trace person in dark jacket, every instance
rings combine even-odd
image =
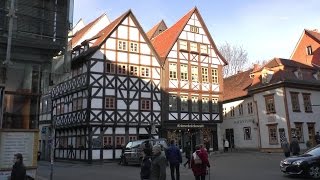
[[[168,160],[170,165],[171,177],[172,180],[180,180],[180,170],[179,172],[180,163],[182,163],[182,158],[180,150],[175,144],[175,141],[171,139],[170,146],[166,151],[166,156]],[[176,179],[175,176],[175,170],[176,172]]]
[[[159,145],[155,145],[152,150],[153,152],[153,157],[151,165],[151,171],[150,180],[166,180],[166,163],[167,161],[164,155],[161,150],[162,150],[161,146]]]
[[[296,136],[295,135],[292,139],[291,143],[290,144],[290,150],[292,154],[292,155],[296,156],[300,154],[300,148],[298,140]]]
[[[286,138],[285,138],[281,144],[281,146],[283,150],[285,157],[289,157],[290,155],[290,149],[289,144]]]
[[[140,174],[141,180],[148,180],[150,179],[151,169],[151,162],[152,162],[151,158],[151,154],[149,150],[150,149],[144,149],[142,152],[143,157],[141,165],[141,169]]]
[[[206,151],[202,150],[200,145],[198,145],[196,146],[196,150],[192,155],[191,162],[191,166],[193,173],[195,177],[195,180],[205,180],[206,173],[207,171],[207,167],[211,168],[210,167],[210,164],[208,159],[208,155]]]
[[[22,154],[18,153],[14,155],[14,166],[13,164],[10,180],[25,180],[26,178],[26,169],[23,163],[23,158]]]
[[[191,152],[191,148],[190,143],[187,143],[187,146],[185,148],[185,156],[187,160],[184,164],[184,166],[185,168],[188,163],[188,168],[192,167],[190,166]]]

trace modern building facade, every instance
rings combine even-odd
[[[162,136],[168,139],[174,139],[183,150],[185,145],[190,142],[192,146],[202,143],[206,143],[212,150],[217,150],[219,142],[218,137],[219,131],[218,124],[222,122],[221,111],[221,105],[223,89],[222,67],[228,63],[226,61],[219,52],[197,8],[193,8],[172,26],[162,32],[158,35],[151,39],[152,43],[160,57],[161,64],[163,68],[161,75],[161,86],[163,91],[162,98]]]
[[[159,62],[159,58],[150,41],[132,12],[130,10],[107,25],[98,33],[94,36],[84,41],[78,46],[73,48],[72,61],[72,78],[59,84],[53,88],[51,93],[53,106],[52,116],[55,127],[55,158],[60,159],[67,159],[89,161],[101,161],[105,159],[114,159],[120,157],[121,151],[126,142],[138,139],[153,138],[157,138],[160,125],[161,125],[161,94],[160,79],[161,67]]]

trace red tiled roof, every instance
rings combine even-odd
[[[306,33],[307,34],[308,34],[318,41],[320,44],[320,33],[318,31],[306,30],[305,29]]]
[[[185,15],[177,22],[171,27],[160,34],[151,40],[153,45],[160,57],[162,62],[162,64],[165,60],[170,51],[177,40],[182,31],[193,14],[196,13],[204,29],[207,33],[209,39],[215,51],[222,61],[224,61],[225,65],[229,64],[228,63],[218,50],[205,24],[204,23],[202,18],[197,8],[196,7],[191,10]]]
[[[274,73],[272,76],[271,80],[266,84],[262,84],[261,80],[261,76],[258,72],[256,73],[251,85],[250,89],[255,88],[266,86],[268,85],[280,83],[286,81],[286,82],[299,83],[315,83],[319,84],[320,82],[314,78],[313,74],[319,69],[313,66],[300,63],[293,60],[287,59],[277,58],[275,58],[271,60],[259,71],[261,71],[265,68],[270,69],[281,66],[285,67],[274,71]],[[295,71],[297,70],[300,69],[302,73],[302,79],[300,79],[295,75]]]
[[[194,12],[195,12],[196,8],[194,8],[190,11],[176,23],[171,27],[160,34],[153,39],[152,40],[153,45],[155,49],[158,53],[160,57],[164,60],[167,56],[172,47],[177,40],[177,39],[185,26],[191,17]]]
[[[79,31],[75,33],[74,37],[69,41],[69,45],[71,43],[73,45],[77,44],[79,40],[83,37],[88,30],[91,29],[92,26],[96,24],[94,23],[96,23],[104,16],[106,15],[104,14],[102,15],[88,24],[80,30]]]
[[[158,29],[161,24],[164,24],[166,26],[165,22],[162,20],[153,27],[146,33],[148,38],[151,39],[154,35]]]
[[[228,77],[224,79],[224,93],[223,91],[224,101],[225,101],[241,97],[248,95],[248,86],[249,88],[251,84],[253,79],[250,78],[250,74],[252,71],[252,69],[245,71],[232,76]]]

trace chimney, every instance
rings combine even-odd
[[[314,32],[318,32],[318,29],[313,29]]]

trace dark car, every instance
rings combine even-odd
[[[280,162],[280,167],[281,171],[287,174],[292,175],[304,175],[308,176],[312,178],[320,178],[320,145],[317,146],[309,150],[303,154],[298,156],[293,156],[285,159]]]
[[[168,147],[166,139],[162,138],[158,139],[146,139],[128,142],[123,153],[121,156],[121,164],[125,165],[132,164],[140,164],[142,159],[142,152],[144,148],[150,148],[150,151],[154,145],[159,144],[162,146],[163,150],[164,150]]]

